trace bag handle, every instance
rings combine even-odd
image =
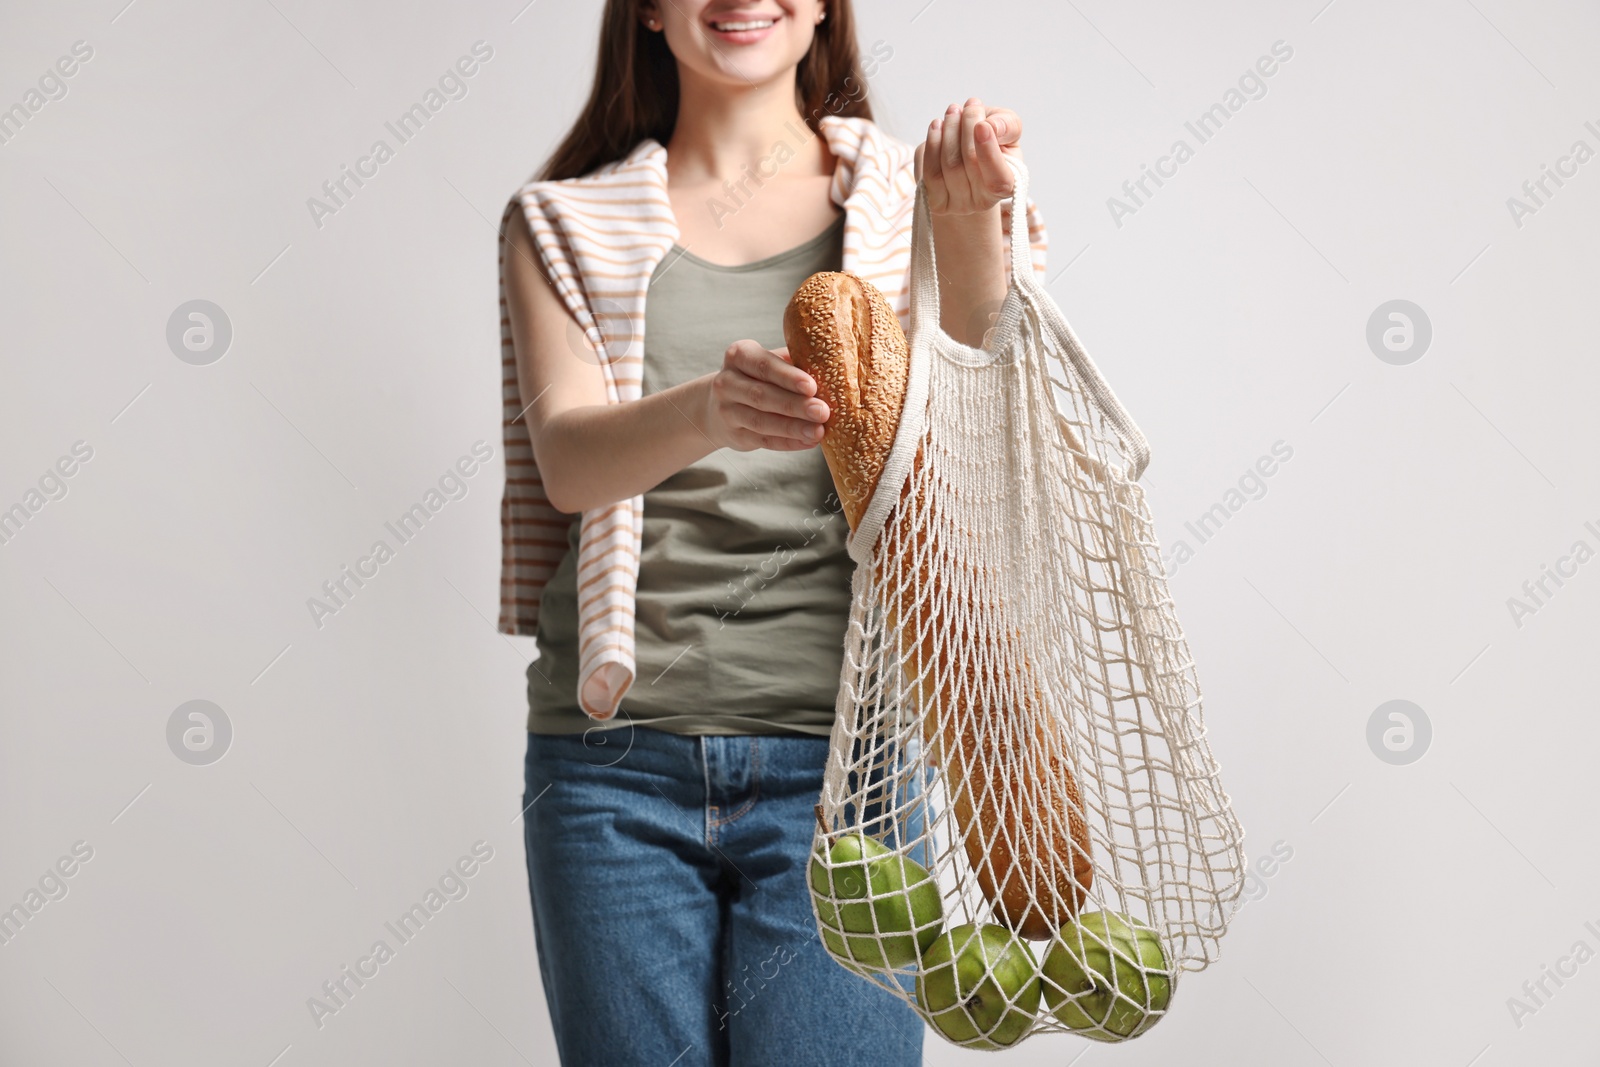
[[[1015,176],[1010,215],[1011,282],[992,335],[991,350],[1000,354],[1016,343],[1016,334],[1023,326],[1024,303],[1032,307],[1043,330],[1053,333],[1062,352],[1090,400],[1121,437],[1129,480],[1137,480],[1148,465],[1150,455],[1147,440],[1107,383],[1072,328],[1033,271],[1028,215],[1029,171],[1019,159],[1005,157]],[[911,322],[913,347],[919,337],[944,337],[940,321],[937,266],[925,182],[917,180],[913,222],[911,282]]]

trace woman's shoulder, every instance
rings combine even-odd
[[[915,147],[892,136],[870,119],[827,116],[819,124],[833,154],[839,160],[839,177],[846,198],[862,192],[877,204],[874,214],[890,219],[909,210],[915,193]]]
[[[898,171],[914,167],[915,147],[890,134],[871,119],[829,115],[819,119],[819,125],[834,154],[849,162],[872,166],[887,171]]]
[[[645,190],[665,186],[665,150],[656,141],[645,139],[624,157],[602,165],[580,176],[557,179],[531,179],[519,188],[518,193],[525,201],[552,199],[559,201],[581,196],[586,193],[610,193],[630,188]]]

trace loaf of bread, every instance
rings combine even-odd
[[[982,705],[978,693],[1032,693],[1033,710],[1042,713],[1043,698],[1026,662],[1018,662],[999,635],[981,628],[958,642],[936,640],[938,613],[954,612],[969,620],[983,615],[956,601],[950,590],[971,586],[928,566],[929,559],[943,559],[923,518],[920,447],[912,471],[881,534],[895,548],[886,580],[897,592],[885,606],[903,641],[904,673],[919,688],[925,745],[943,771],[957,828],[969,863],[997,918],[1025,937],[1045,940],[1078,911],[1092,881],[1090,845],[1079,790],[1064,753],[1041,736],[1017,737],[1017,731],[986,728],[993,710]],[[909,374],[909,347],[895,315],[878,289],[851,273],[815,273],[800,286],[786,309],[783,326],[792,363],[812,376],[831,413],[821,446],[851,530],[856,530],[874,494],[898,428]],[[965,643],[965,663],[952,663],[952,645]],[[979,678],[978,660],[1006,677]],[[1019,713],[1012,722],[1033,721]]]

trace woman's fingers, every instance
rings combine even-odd
[[[995,190],[990,167],[997,164],[1002,172],[1006,169],[992,130],[986,119],[988,111],[977,98],[971,98],[963,109],[963,163],[968,184],[971,210],[981,210],[1008,193],[1008,187]]]
[[[748,377],[768,382],[803,396],[815,396],[816,384],[812,377],[754,341],[746,339],[735,342],[725,353],[725,367],[732,366]]]
[[[961,166],[960,129],[962,110],[958,105],[951,104],[941,118],[941,142],[942,146],[941,167],[948,174]]]
[[[725,352],[723,369],[712,379],[712,390],[719,421],[732,435],[729,443],[740,449],[768,448],[782,450],[798,450],[812,447],[822,439],[830,412],[827,404],[816,396],[816,381],[789,361],[787,348],[768,350],[753,340],[742,340],[731,345]]]
[[[987,121],[981,121],[976,124],[974,132],[974,152],[977,174],[974,184],[982,188],[989,197],[999,199],[1011,196],[1015,186],[1015,176],[1006,161],[996,133]]]
[[[963,163],[970,167],[976,160],[976,149],[975,136],[978,125],[983,122],[987,111],[976,98],[970,98],[961,109],[961,150]]]
[[[753,410],[821,424],[828,419],[828,405],[816,397],[807,397],[741,373],[719,375],[715,384],[724,403],[731,407],[746,407]]]
[[[942,173],[942,145],[943,125],[940,119],[930,123],[927,136],[923,145],[918,148],[919,177],[927,191],[930,209],[936,212],[943,211],[945,207],[945,194]]]
[[[730,412],[730,421],[734,427],[767,438],[774,438],[794,442],[801,447],[808,447],[819,442],[824,434],[824,427],[821,423],[802,418],[794,418],[744,405],[736,405]]]
[[[1017,113],[1007,108],[987,108],[987,120],[997,136],[1000,146],[1005,147],[1015,147],[1020,141],[1022,133],[1022,123]]]
[[[1011,109],[986,107],[979,98],[971,97],[961,105],[951,105],[941,117],[930,124],[926,141],[917,149],[917,175],[928,190],[930,207],[936,214],[951,213],[964,214],[986,210],[1014,193],[1014,176],[1005,158],[1017,152],[1022,130],[1020,117]]]
[[[761,448],[774,451],[803,451],[815,447],[817,441],[806,441],[787,438],[754,435],[752,448]]]
[[[963,152],[963,127],[965,111],[956,105],[952,105],[947,110],[943,119],[941,168],[944,182],[952,208],[956,210],[965,210],[970,197],[970,185],[967,178]]]

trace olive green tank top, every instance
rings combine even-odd
[[[717,450],[644,493],[642,550],[636,600],[635,636],[637,675],[611,726],[641,725],[681,734],[828,734],[833,721],[849,607],[852,565],[844,545],[848,528],[819,448],[795,452]],[[653,273],[646,303],[642,390],[647,395],[718,370],[728,344],[748,337],[771,349],[782,346],[782,314],[796,287],[813,272],[840,269],[844,216],[807,243],[758,262],[735,267],[714,265],[675,246]],[[528,668],[529,730],[538,733],[576,733],[596,726],[577,703],[578,641],[576,577],[579,519],[568,529],[568,552],[541,594],[536,659]]]

